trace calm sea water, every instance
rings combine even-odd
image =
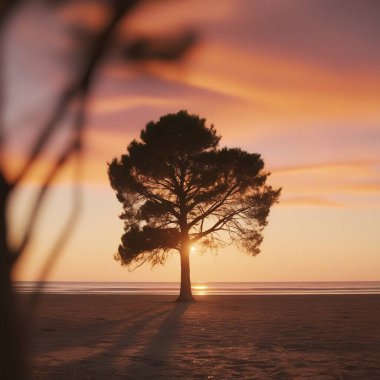
[[[192,287],[194,295],[278,295],[301,294],[380,294],[380,281],[375,282],[211,282],[193,283]],[[133,295],[146,294],[174,295],[179,293],[179,283],[173,282],[44,282],[42,289],[42,293],[61,294],[129,294]],[[39,284],[35,282],[15,282],[14,287],[17,292],[28,293],[35,291]]]

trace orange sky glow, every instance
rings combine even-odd
[[[206,118],[222,136],[221,146],[235,146],[261,154],[271,175],[268,183],[284,188],[280,202],[272,208],[260,255],[253,259],[233,246],[221,249],[218,255],[193,253],[191,257],[192,281],[331,281],[380,280],[380,112],[380,27],[376,15],[380,10],[379,4],[373,1],[273,1],[245,0],[173,1],[148,1],[120,26],[119,35],[126,37],[140,34],[160,35],[193,28],[199,35],[199,43],[182,61],[174,63],[124,64],[111,51],[101,68],[90,100],[85,141],[84,177],[81,183],[83,194],[83,210],[79,223],[58,262],[49,275],[50,280],[77,281],[179,281],[179,258],[174,254],[165,266],[150,268],[148,264],[130,273],[113,260],[123,228],[119,215],[121,207],[108,183],[106,162],[123,153],[129,143],[150,120],[157,120],[161,115],[183,109]],[[8,127],[7,172],[10,178],[17,173],[34,138],[36,129],[46,117],[76,63],[70,56],[75,42],[67,32],[69,26],[79,22],[94,30],[108,17],[103,7],[86,2],[64,7],[58,11],[30,2],[11,21],[5,43],[6,103],[5,123]],[[46,201],[36,234],[29,249],[16,268],[15,277],[20,280],[35,280],[68,214],[71,202],[73,164],[69,163],[57,179]],[[59,146],[68,136],[63,132],[36,165],[12,201],[10,211],[12,240],[19,238],[30,208],[31,201]]]

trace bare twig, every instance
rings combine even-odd
[[[36,140],[26,162],[13,182],[11,187],[16,187],[26,175],[39,157],[57,129],[67,110],[72,101],[78,96],[87,91],[91,84],[96,70],[107,48],[108,43],[120,21],[124,16],[130,10],[140,1],[136,0],[118,0],[114,6],[113,10],[113,14],[109,22],[96,40],[96,44],[87,62],[84,66],[83,70],[73,84],[69,86],[62,96],[46,125],[43,128]]]
[[[84,95],[78,108],[75,126],[76,134],[75,139],[69,148],[68,151],[75,153],[76,159],[76,163],[74,167],[73,186],[73,201],[70,215],[65,224],[59,236],[50,252],[48,257],[41,270],[38,278],[37,287],[34,292],[27,310],[26,316],[30,316],[34,311],[37,305],[39,297],[44,287],[44,282],[62,252],[64,247],[68,241],[75,227],[81,213],[82,207],[82,193],[80,184],[81,184],[83,173],[83,161],[82,138],[82,133],[86,123],[87,95]]]

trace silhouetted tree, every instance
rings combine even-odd
[[[166,115],[157,122],[149,122],[140,134],[140,141],[134,140],[128,146],[127,153],[109,163],[108,172],[111,185],[116,192],[117,198],[123,205],[124,232],[118,252],[114,257],[123,265],[130,266],[134,264],[141,265],[148,260],[152,265],[164,263],[171,251],[179,251],[181,259],[181,286],[178,301],[193,301],[190,278],[189,254],[191,246],[196,243],[203,248],[216,248],[224,244],[235,243],[254,256],[260,252],[259,247],[263,238],[261,232],[266,224],[270,208],[279,198],[280,190],[275,190],[266,184],[268,174],[263,170],[264,163],[259,154],[252,154],[237,148],[230,149],[226,148],[218,149],[220,138],[213,126],[206,126],[206,120],[184,111]]]

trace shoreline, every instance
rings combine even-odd
[[[209,378],[226,379],[278,378],[283,379],[298,377],[323,378],[380,378],[380,324],[378,318],[380,314],[380,295],[237,295],[197,296],[197,302],[188,304],[174,303],[176,296],[128,295],[111,294],[103,295],[66,294],[62,295],[42,294],[38,310],[30,332],[30,354],[32,379],[125,379],[205,379]],[[29,297],[25,294],[17,294],[22,307]]]
[[[194,296],[229,295],[291,295],[301,294],[306,295],[321,294],[380,294],[380,281],[352,281],[350,282],[193,282],[192,287]],[[134,295],[171,295],[176,296],[179,292],[180,284],[176,282],[68,282],[51,281],[53,282],[14,282],[14,289],[16,293],[32,293],[37,290],[45,294],[111,294]]]

